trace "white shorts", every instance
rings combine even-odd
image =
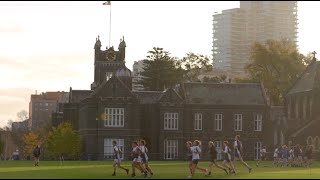
[[[121,163],[121,159],[114,159],[114,161],[116,164],[120,164]]]
[[[134,162],[138,162],[138,163],[142,162],[142,160],[139,156],[138,158],[134,158],[133,161]]]

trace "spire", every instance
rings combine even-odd
[[[99,34],[97,38],[96,37],[96,42],[94,48],[95,49],[100,49],[101,47],[101,43]]]

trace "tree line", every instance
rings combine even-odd
[[[280,40],[269,40],[263,43],[255,42],[251,48],[249,62],[244,68],[248,75],[246,78],[237,77],[232,80],[233,82],[242,83],[263,83],[266,92],[272,105],[283,105],[285,93],[292,85],[298,77],[310,63],[312,59],[311,53],[309,53],[305,56],[299,52],[294,42],[284,39]],[[136,83],[144,86],[145,90],[154,91],[162,91],[181,82],[211,82],[215,83],[230,82],[226,75],[223,75],[211,77],[205,76],[201,79],[199,79],[199,75],[206,72],[214,71],[213,64],[209,57],[191,52],[186,54],[184,58],[178,58],[171,56],[169,51],[165,51],[163,48],[155,47],[149,51],[144,62],[143,71],[139,74],[143,77]]]

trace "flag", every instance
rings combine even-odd
[[[111,5],[111,1],[107,1],[102,4],[104,5]]]

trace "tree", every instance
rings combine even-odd
[[[178,59],[177,66],[180,67],[185,70],[184,75],[184,80],[193,82],[198,81],[199,81],[198,77],[202,72],[206,72],[211,71],[213,67],[211,63],[210,62],[209,57],[203,55],[197,54],[190,52],[186,54],[186,56],[179,60]]]
[[[271,105],[282,105],[286,90],[287,90],[301,73],[305,69],[304,56],[297,51],[296,45],[292,42],[284,39],[279,41],[273,40],[268,40],[265,44],[259,43],[255,43],[252,48],[251,57],[250,56],[251,62],[246,68],[250,75],[253,80],[257,81],[261,81],[266,89],[266,92],[270,99]]]
[[[39,138],[42,143],[42,148],[41,146],[42,153],[42,157],[45,158],[47,153],[46,154],[47,150],[47,144],[49,132],[53,129],[52,128],[51,120],[48,121],[43,123],[45,124],[42,125],[42,126],[34,130],[35,133],[39,135]]]
[[[24,144],[23,149],[24,154],[28,156],[29,155],[30,157],[33,153],[34,148],[38,145],[41,145],[41,141],[38,134],[34,132],[29,132],[23,135],[23,140]]]
[[[184,71],[179,67],[177,66],[176,62],[176,58],[170,57],[170,53],[168,51],[164,51],[163,48],[155,47],[152,49],[154,50],[148,51],[149,56],[148,54],[146,61],[145,59],[144,64],[143,70],[141,73],[142,77],[140,81],[137,82],[142,85],[143,85],[146,90],[157,91],[163,91],[164,89],[176,84],[182,80]]]
[[[203,82],[209,83],[207,82],[215,83],[219,83],[226,82],[227,78],[227,76],[225,75],[219,75],[221,76],[216,76],[209,78],[211,77],[205,76],[203,78]]]
[[[28,119],[28,112],[24,110],[21,110],[21,111],[17,113],[18,120],[23,121]]]
[[[61,124],[56,128],[52,128],[52,132],[51,130],[48,135],[47,148],[51,153],[57,157],[62,158],[64,158],[64,156],[73,157],[78,157],[80,153],[80,137],[73,129],[71,124],[66,122],[65,122]]]

